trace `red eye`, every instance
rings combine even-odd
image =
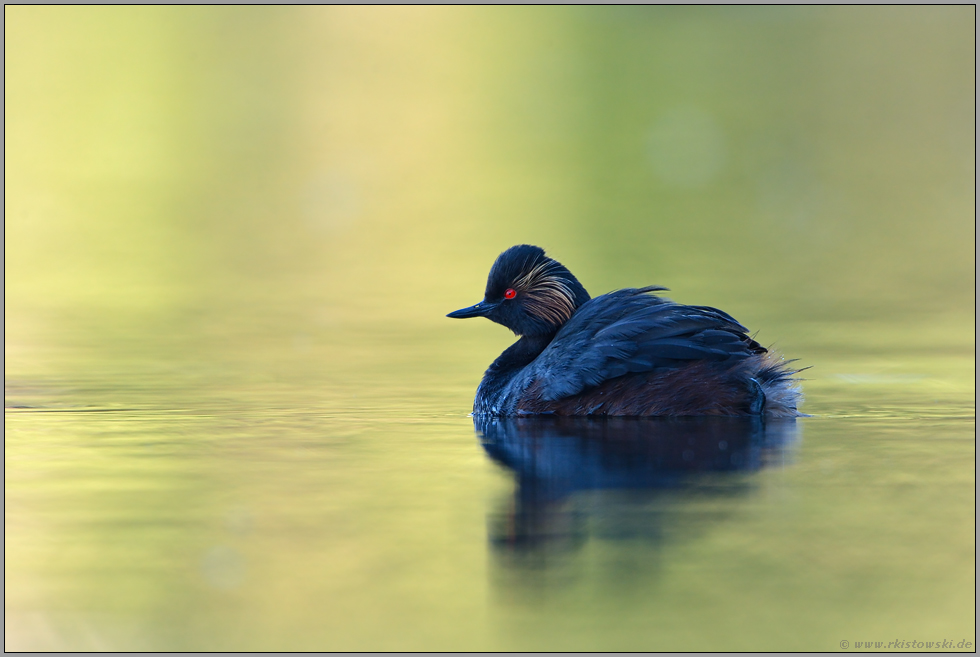
[[[510,288],[505,291],[504,296],[505,299],[511,299],[515,298],[517,294],[515,290]]]

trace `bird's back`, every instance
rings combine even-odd
[[[795,416],[799,393],[791,377],[794,372],[747,334],[747,329],[726,313],[711,307],[681,305],[650,293],[664,288],[624,289],[595,298],[582,305],[534,360],[511,376],[510,382],[498,387],[492,407],[501,415],[531,414],[645,416],[682,415],[760,415]]]

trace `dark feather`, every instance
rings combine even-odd
[[[747,335],[747,329],[726,313],[711,307],[682,305],[646,293],[650,288],[622,290],[595,298],[580,307],[570,321],[565,324],[550,344],[529,366],[531,378],[539,383],[541,399],[555,400],[577,394],[627,374],[674,369],[696,361],[715,362],[735,362],[766,351]]]

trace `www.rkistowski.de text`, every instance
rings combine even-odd
[[[842,640],[839,645],[843,649],[925,649],[953,649],[974,650],[974,643],[965,639],[960,641],[948,640],[934,641],[900,640],[890,641],[856,641]]]

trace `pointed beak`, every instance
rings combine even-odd
[[[481,301],[475,305],[452,312],[446,315],[450,318],[468,318],[485,316],[488,313],[492,311],[495,305]]]

